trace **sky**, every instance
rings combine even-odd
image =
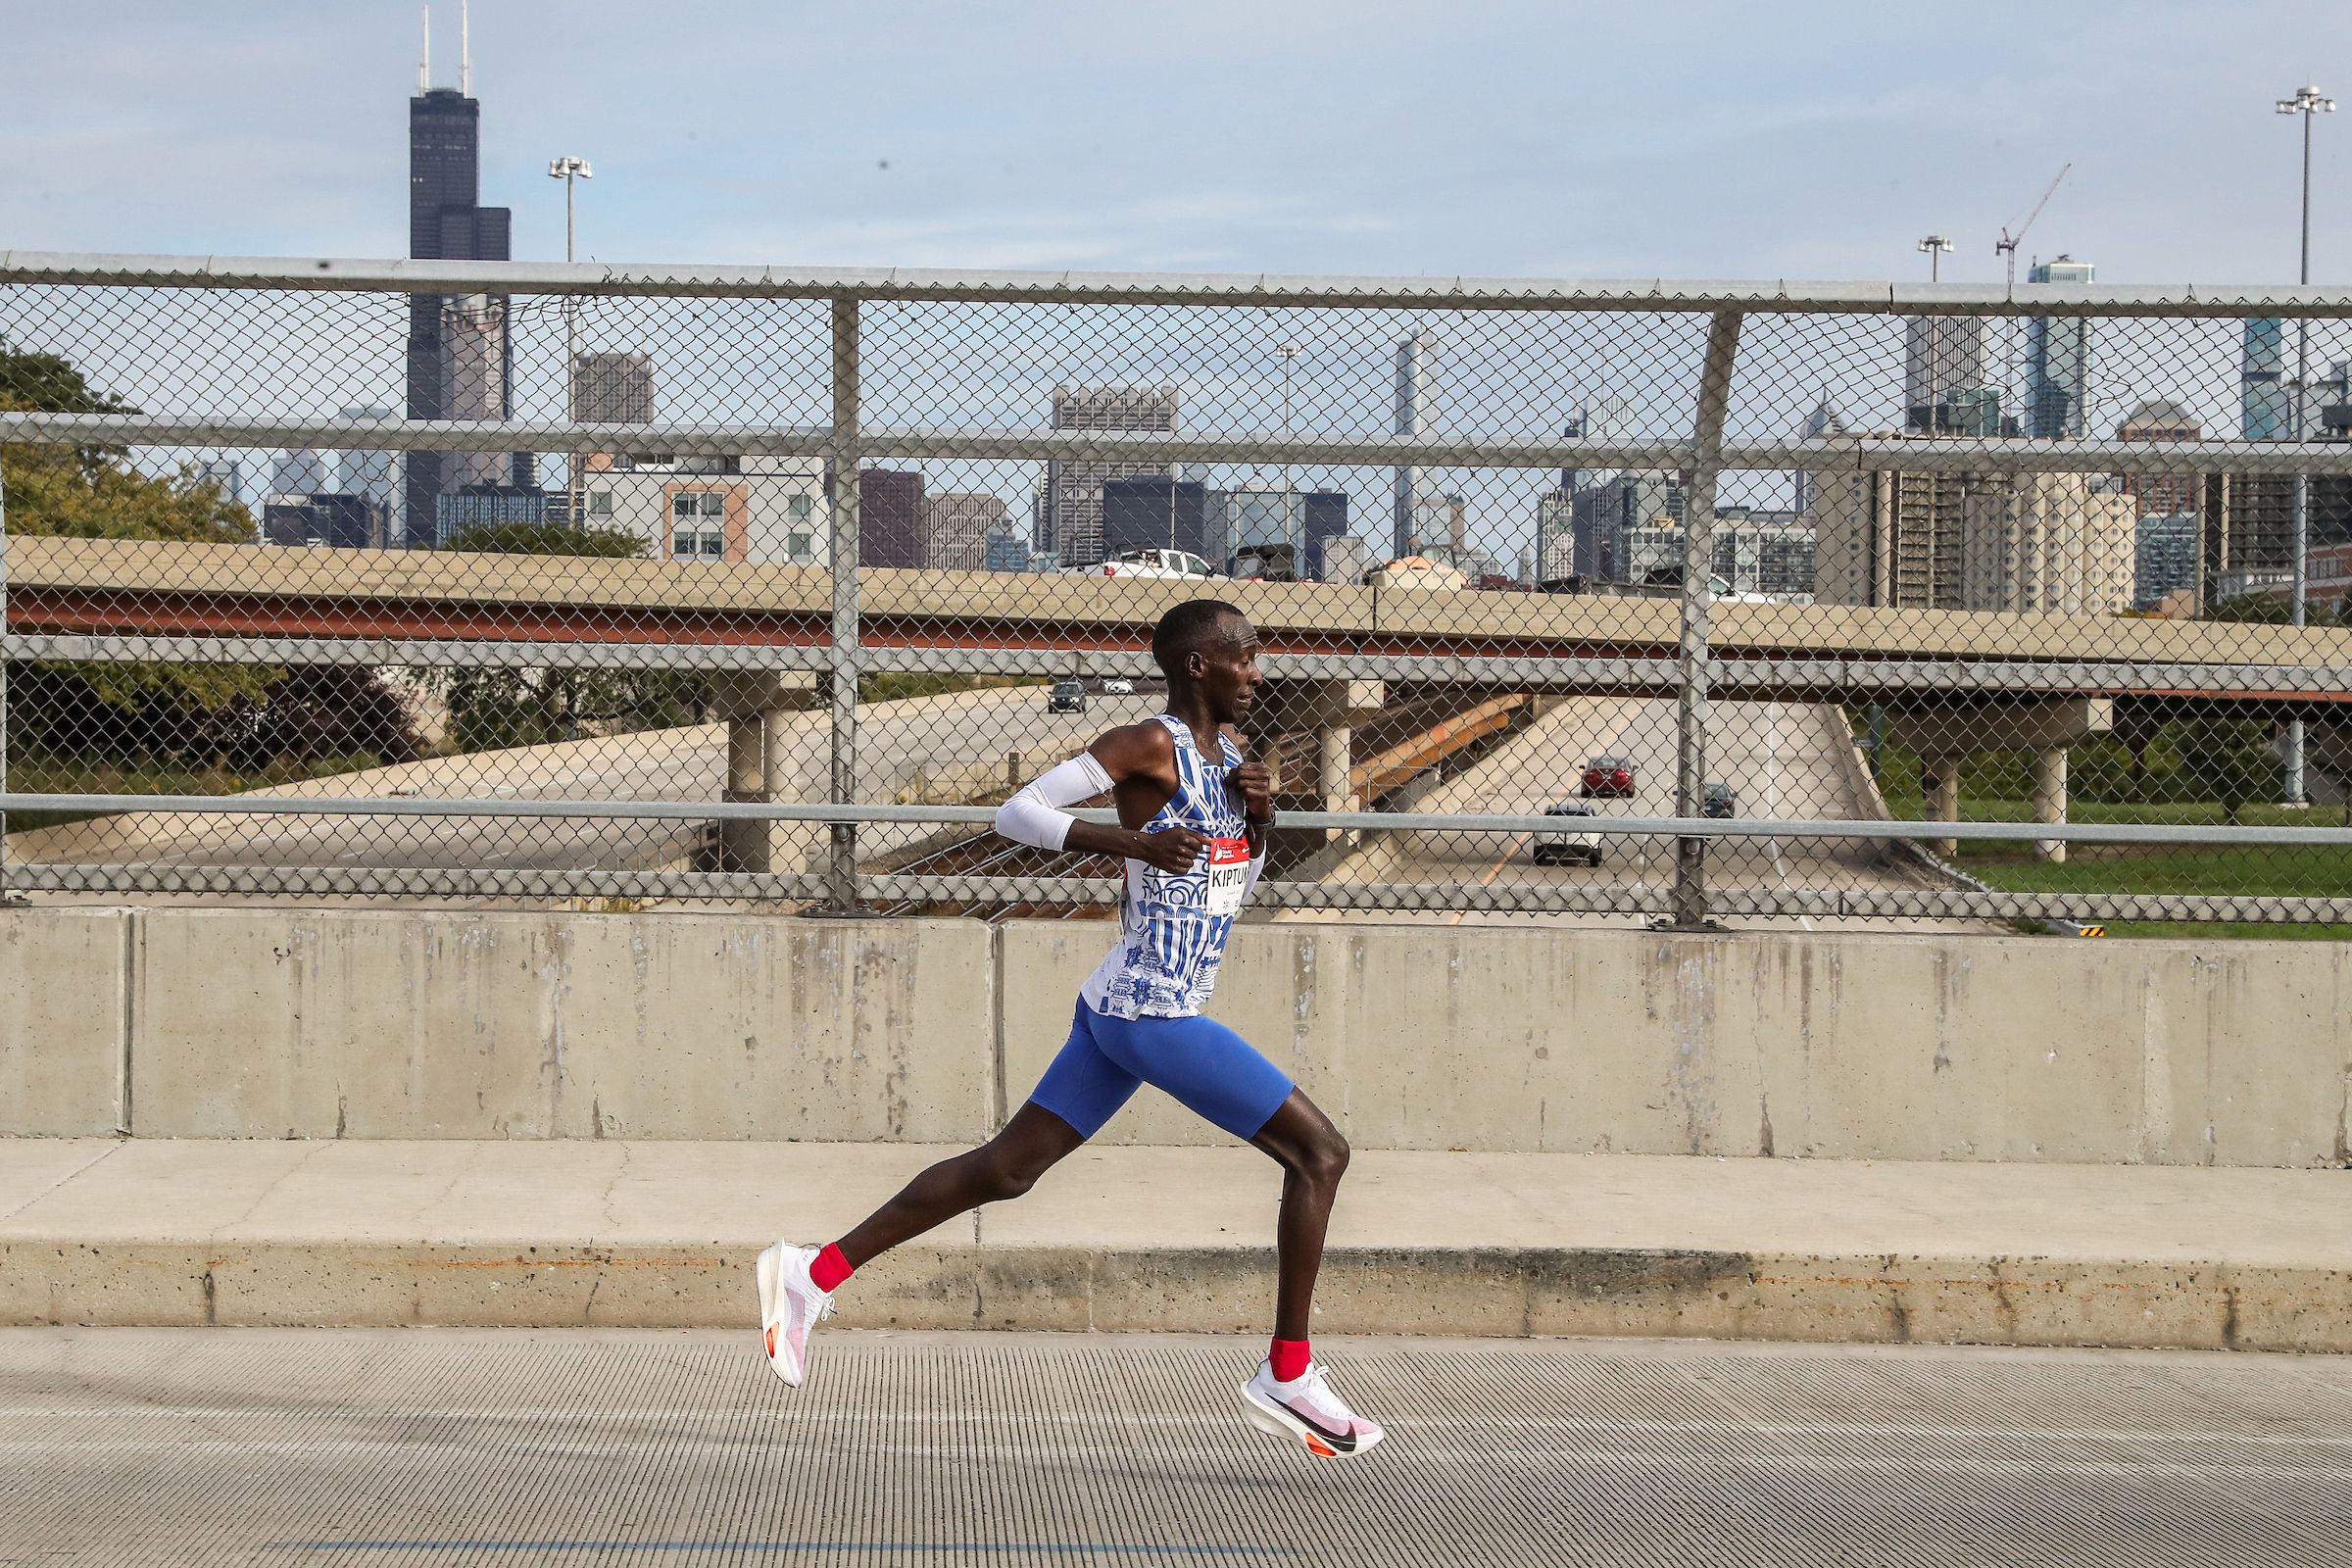
[[[2352,95],[2352,7],[2339,0],[1978,0],[1958,5],[1586,0],[1195,0],[1184,7],[1032,0],[855,4],[477,0],[470,13],[474,93],[483,106],[483,202],[513,208],[516,259],[562,259],[564,194],[547,162],[574,154],[596,169],[579,190],[579,255],[613,263],[1605,278],[1925,278],[1924,234],[1950,236],[1945,280],[1999,280],[1995,242],[2071,164],[2018,258],[2088,258],[2105,283],[2281,283],[2295,277],[2301,124],[2272,107],[2306,80]],[[421,52],[419,7],[386,0],[105,0],[74,9],[16,0],[0,64],[0,249],[374,258],[406,249],[406,117]],[[1394,338],[1412,325],[1305,314],[1195,324],[1178,353],[1126,350],[1106,316],[1089,364],[1074,318],[887,324],[911,345],[968,340],[989,350],[960,383],[931,361],[899,371],[924,404],[893,413],[885,364],[869,368],[870,421],[1037,424],[1056,380],[1183,379],[1186,428],[1275,428],[1281,384],[1268,345],[1298,343],[1300,433],[1384,428]],[[55,345],[146,408],[227,401],[311,415],[401,397],[398,310],[318,359],[269,324],[152,319],[138,332],[42,332],[37,299],[0,300],[0,336]],[[1544,432],[1592,393],[1640,393],[1660,431],[1687,423],[1699,327],[1594,318],[1585,343],[1440,344],[1432,430]],[[1733,422],[1747,434],[1789,434],[1823,394],[1863,423],[1898,420],[1900,343],[1887,322],[1751,330]],[[2235,419],[2235,325],[2213,322],[2103,339],[2101,421],[2149,394],[2183,398],[2218,431]],[[624,312],[610,347],[658,350],[665,418],[690,416],[697,387],[732,398],[719,416],[822,419],[817,339],[761,384],[800,402],[755,410],[740,377]],[[2352,112],[2316,122],[2313,281],[2352,282]],[[1479,537],[1509,555],[1547,477],[1533,471],[1428,475],[1470,496]],[[1031,468],[925,463],[935,488],[985,488],[1024,506]],[[518,370],[517,415],[560,410],[561,358],[545,342]],[[459,8],[433,6],[433,82],[457,84]],[[1385,472],[1299,476],[1351,490],[1377,532]],[[1786,474],[1727,480],[1732,499],[1786,506]],[[189,335],[187,355],[156,354],[154,333]]]
[[[2234,0],[1948,5],[1467,0],[1197,0],[1186,6],[999,0],[987,5],[478,0],[470,14],[475,93],[484,106],[484,201],[513,207],[518,259],[562,258],[563,189],[544,171],[558,153],[589,158],[596,177],[580,189],[580,254],[605,261],[1482,275],[1862,278],[1923,276],[1922,234],[1951,236],[1945,278],[1998,280],[1994,239],[2023,219],[2061,165],[2074,167],[2026,240],[2025,259],[2070,252],[2115,282],[2291,281],[2295,270],[2298,126],[2271,106],[2305,80],[2352,92],[2352,9],[2335,0]],[[418,7],[368,0],[19,4],[0,65],[0,248],[380,257],[405,249],[405,116],[420,51]],[[2318,122],[2314,281],[2352,281],[2352,113]],[[456,83],[458,7],[434,6],[435,82]]]

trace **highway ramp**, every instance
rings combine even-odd
[[[1634,797],[1594,802],[1600,814],[1667,818],[1676,813],[1674,699],[1577,695],[1547,704],[1534,723],[1410,802],[1409,809],[1426,812],[1535,814],[1553,802],[1576,798],[1585,762],[1604,754],[1631,759],[1637,766]],[[1717,701],[1710,709],[1708,777],[1732,785],[1743,817],[1872,819],[1883,814],[1860,780],[1842,711],[1831,705]],[[1672,888],[1676,844],[1670,835],[1605,835],[1602,865],[1535,865],[1527,833],[1370,833],[1323,872],[1324,881],[1362,883],[1465,883],[1503,888],[1558,884],[1624,887],[1663,894]],[[1888,858],[1878,842],[1847,840],[1719,841],[1709,849],[1708,882],[1713,889],[1920,889],[1931,885],[1926,872]],[[1352,917],[1396,921],[1521,922],[1559,925],[1642,925],[1648,914],[1573,911],[1526,913],[1472,909],[1452,912],[1364,911]],[[1878,923],[1907,931],[1986,929],[1984,922],[1847,918],[1846,924]],[[1814,916],[1740,917],[1740,925],[1814,928]],[[1292,910],[1276,917],[1287,920],[1325,918],[1319,911]]]

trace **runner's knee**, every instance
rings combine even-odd
[[[1327,1128],[1302,1149],[1296,1167],[1302,1177],[1322,1185],[1336,1185],[1344,1175],[1349,1163],[1350,1149],[1345,1137],[1335,1129]]]
[[[1053,1161],[1028,1152],[992,1148],[980,1150],[976,1157],[977,1172],[984,1202],[1005,1201],[1026,1195]]]

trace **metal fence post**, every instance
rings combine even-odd
[[[1703,797],[1708,698],[1709,620],[1712,602],[1713,516],[1725,419],[1741,318],[1738,311],[1719,311],[1712,317],[1696,410],[1695,452],[1684,524],[1682,613],[1679,653],[1677,817],[1698,817]],[[1703,929],[1708,925],[1704,838],[1685,836],[1677,839],[1672,926],[1676,929]]]
[[[8,792],[8,584],[5,475],[0,473],[0,796]],[[9,881],[6,840],[7,826],[5,809],[0,809],[0,905],[9,901]]]
[[[857,800],[858,624],[859,300],[838,296],[831,301],[831,376],[830,454],[828,462],[829,556],[833,602],[830,676],[831,747],[831,803],[850,804]],[[849,915],[857,909],[857,826],[846,822],[832,825],[828,903],[833,912]]]

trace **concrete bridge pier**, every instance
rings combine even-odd
[[[1925,817],[1934,821],[1959,821],[1960,770],[1966,757],[1990,750],[2032,752],[2032,798],[2034,822],[2056,825],[2067,821],[2069,750],[2074,744],[2113,729],[2113,703],[2111,699],[2067,697],[2015,703],[1955,702],[1888,711],[1889,739],[1920,756]],[[2061,862],[2067,858],[2063,840],[2037,840],[2034,854],[2044,861]],[[1930,840],[1929,851],[1948,859],[1957,855],[1957,840]]]
[[[1351,784],[1353,729],[1383,710],[1387,703],[1387,683],[1377,680],[1282,678],[1262,683],[1249,728],[1252,747],[1273,753],[1281,736],[1311,731],[1314,737],[1312,778],[1285,779],[1277,768],[1276,803],[1297,809],[1343,810],[1357,808]],[[1293,852],[1308,853],[1341,836],[1337,831],[1301,835]]]
[[[817,676],[808,671],[730,670],[720,673],[715,680],[715,707],[728,727],[726,778],[721,799],[727,803],[775,801],[787,743],[783,730],[788,714],[811,708],[817,699]],[[720,869],[763,873],[773,868],[774,821],[729,820],[720,825]]]

